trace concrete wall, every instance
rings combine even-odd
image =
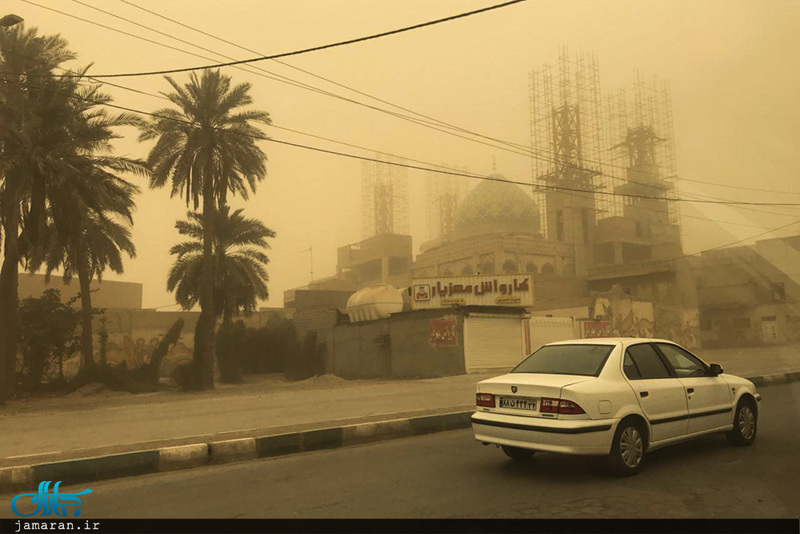
[[[90,285],[92,304],[95,308],[107,308],[142,309],[142,296],[143,286],[139,283],[123,282],[106,280],[102,282],[95,280]],[[68,285],[64,283],[61,277],[54,275],[50,277],[50,282],[46,284],[44,275],[19,273],[19,300],[29,297],[40,297],[45,290],[53,288],[60,291],[62,302],[80,293],[80,286],[76,276]],[[80,301],[76,301],[75,306],[80,307]]]
[[[328,349],[328,367],[337,375],[347,379],[368,378],[387,378],[440,377],[465,373],[463,346],[463,314],[451,310],[442,309],[438,310],[425,310],[396,314],[386,319],[334,326]],[[431,319],[452,318],[456,321],[456,340],[454,346],[445,346],[431,342]]]
[[[389,319],[382,319],[359,323],[336,326],[332,335],[333,345],[328,351],[328,358],[332,363],[332,371],[338,376],[349,379],[378,378],[391,376],[391,352],[390,345],[376,343],[382,336],[389,333]]]
[[[418,312],[393,315],[389,320],[389,332],[391,347],[391,376],[400,378],[448,376],[465,373],[463,330],[464,316],[447,310],[433,310],[429,312]],[[456,337],[455,346],[445,346],[432,343],[430,339],[430,320],[445,318],[456,320]]]
[[[127,310],[107,309],[103,315],[95,316],[93,323],[95,359],[99,361],[100,348],[99,334],[103,318],[105,318],[105,328],[108,334],[107,347],[107,362],[115,364],[125,362],[128,368],[134,368],[146,363],[163,337],[178,318],[183,318],[184,324],[178,342],[171,349],[162,362],[161,376],[170,376],[174,367],[183,362],[191,361],[193,353],[194,334],[199,312],[161,312],[153,310]],[[249,327],[257,328],[263,326],[274,315],[282,315],[281,310],[271,309],[263,309],[247,317],[241,316],[234,320],[240,319]]]

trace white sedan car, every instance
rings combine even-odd
[[[537,451],[587,455],[606,455],[613,473],[632,476],[641,468],[644,452],[707,434],[724,433],[734,445],[751,445],[756,437],[760,397],[753,383],[740,377],[725,374],[719,365],[706,363],[677,344],[664,340],[631,338],[596,338],[552,343],[541,347],[509,373],[477,383],[477,412],[471,417],[475,439],[484,444],[497,444],[512,460],[528,460]]]

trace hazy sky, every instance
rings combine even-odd
[[[543,1],[532,0],[481,15],[378,40],[289,58],[287,63],[399,105],[492,137],[529,144],[528,71],[557,60],[559,44],[597,54],[603,91],[632,84],[635,68],[667,79],[671,83],[679,177],[731,185],[783,191],[791,194],[742,190],[679,182],[682,191],[725,199],[773,202],[800,202],[797,147],[800,142],[800,2],[795,0]],[[268,156],[268,176],[245,208],[245,215],[258,218],[278,233],[271,250],[269,306],[283,306],[283,291],[309,282],[309,246],[313,247],[314,278],[335,274],[336,247],[361,239],[360,208],[361,163],[353,160],[265,142],[261,144]],[[485,1],[417,0],[284,0],[130,0],[140,6],[263,54],[284,52],[383,31],[498,3]],[[240,70],[226,68],[235,81],[250,81],[255,107],[269,112],[275,125],[432,163],[464,166],[474,173],[491,173],[493,156],[499,172],[515,180],[530,180],[529,158],[453,137],[369,109]],[[94,64],[90,72],[101,73],[165,69],[209,64],[205,60],[89,24],[19,0],[3,2],[3,12],[17,14],[44,33],[61,33],[80,57],[74,65]],[[144,283],[144,306],[177,309],[166,287],[170,246],[179,239],[173,223],[185,216],[185,205],[166,190],[149,191],[143,181],[133,233],[139,256],[126,264],[126,275],[106,277]],[[745,238],[800,219],[798,208],[761,208],[757,211],[682,203],[683,213],[742,224],[731,225],[690,218],[683,220],[686,253]],[[88,4],[237,59],[253,57],[248,53],[155,17],[118,0],[84,0]],[[98,12],[73,0],[36,0],[43,5],[158,42],[224,61],[221,57]],[[415,252],[426,237],[425,176],[409,170],[411,221]],[[274,62],[261,62],[258,67],[374,106],[382,104]],[[167,104],[163,100],[107,86],[118,104],[151,112]],[[369,153],[269,127],[268,136],[278,139],[364,155]],[[168,89],[162,76],[113,80],[141,91],[156,93]],[[125,131],[119,153],[144,158],[150,145],[137,144],[135,131]],[[800,233],[799,224],[775,235]]]

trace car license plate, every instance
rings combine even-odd
[[[507,408],[525,410],[536,410],[537,406],[537,403],[536,399],[516,397],[500,397],[499,408]]]

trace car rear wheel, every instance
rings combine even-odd
[[[731,443],[738,446],[749,446],[754,442],[757,432],[757,413],[754,402],[748,398],[742,398],[737,405],[734,417],[734,425],[732,430],[725,435]]]
[[[641,423],[633,420],[623,420],[619,425],[615,434],[610,454],[608,458],[608,463],[611,473],[622,476],[630,476],[636,474],[640,469],[643,461],[645,448],[645,434]]]
[[[501,447],[503,451],[507,456],[513,460],[518,461],[527,461],[532,458],[536,451],[517,447],[502,445]]]

